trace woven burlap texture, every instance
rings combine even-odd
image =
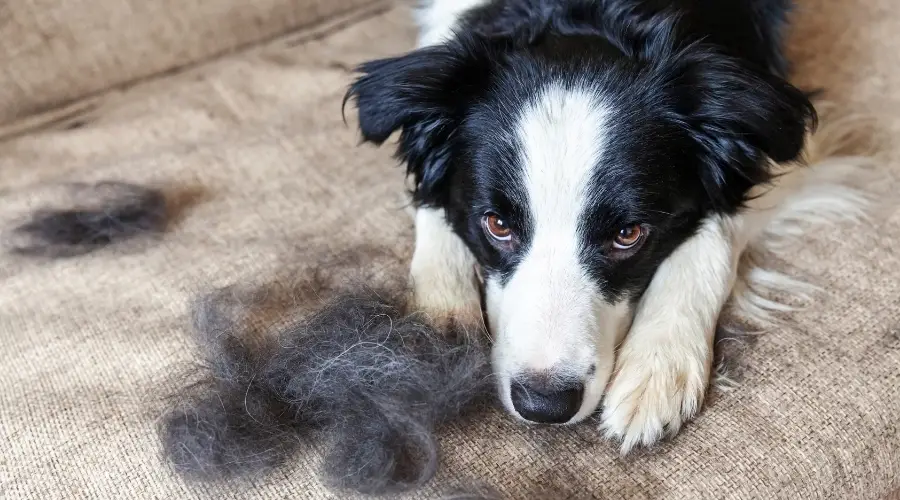
[[[162,239],[131,244],[70,260],[44,262],[0,255],[0,497],[20,499],[73,498],[347,498],[324,489],[315,475],[319,454],[300,455],[284,469],[246,484],[192,488],[170,473],[159,457],[155,426],[161,398],[184,382],[178,371],[192,359],[186,316],[190,300],[210,287],[302,272],[305,264],[324,255],[358,251],[375,259],[367,265],[394,277],[404,273],[412,242],[412,223],[405,206],[403,177],[387,149],[358,146],[356,130],[343,124],[339,107],[354,63],[410,49],[416,34],[407,10],[400,7],[360,18],[340,20],[183,72],[102,97],[68,120],[0,143],[1,222],[11,221],[53,194],[51,183],[113,179],[156,185],[180,192],[184,202],[175,224]],[[569,429],[525,428],[498,412],[449,428],[443,442],[443,468],[435,481],[412,497],[432,498],[457,485],[488,484],[509,498],[822,499],[883,499],[900,489],[900,210],[890,197],[876,205],[871,223],[830,227],[806,235],[789,256],[766,264],[824,288],[816,301],[749,345],[738,362],[739,389],[712,393],[707,409],[673,441],[623,459],[591,424]],[[873,112],[885,145],[877,156],[880,177],[867,186],[874,195],[891,195],[900,189],[900,138],[900,13],[891,0],[802,0],[790,48],[798,81],[806,86],[825,86],[838,108]]]
[[[4,0],[0,7],[0,124],[112,87],[215,56],[242,46],[271,38],[292,29],[315,24],[330,16],[372,2],[368,0],[82,0]]]

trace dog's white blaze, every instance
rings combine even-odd
[[[510,378],[526,371],[549,371],[556,375],[576,377],[586,382],[586,394],[582,409],[574,420],[581,419],[596,408],[613,366],[614,347],[629,313],[626,304],[608,304],[604,299],[579,258],[583,243],[579,227],[588,201],[587,190],[596,171],[604,143],[603,132],[608,110],[589,89],[555,84],[547,87],[520,114],[515,132],[532,223],[532,238],[526,253],[505,287],[497,279],[487,282],[487,308],[495,339],[493,354],[505,402],[511,410],[508,394]],[[592,364],[596,366],[592,376],[588,373]]]

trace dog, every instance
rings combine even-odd
[[[414,180],[415,244],[409,275],[416,308],[441,321],[478,327],[486,316],[499,398],[510,415],[529,423],[573,425],[600,411],[600,428],[626,452],[674,434],[700,410],[710,381],[716,324],[734,289],[740,257],[805,182],[805,149],[818,118],[809,94],[787,82],[789,68],[781,46],[792,6],[789,0],[426,0],[416,11],[420,32],[417,48],[407,54],[363,63],[344,100],[355,102],[362,139],[379,146],[398,131],[397,156]]]

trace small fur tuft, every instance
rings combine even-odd
[[[8,246],[13,253],[30,256],[61,258],[85,254],[106,246],[143,235],[162,232],[168,223],[166,198],[159,190],[122,182],[107,181],[91,185],[85,184],[72,184],[75,208],[42,208],[33,213],[29,220],[13,229]]]
[[[402,295],[360,287],[356,290],[340,291],[320,309],[289,324],[272,337],[253,339],[249,328],[242,327],[255,304],[245,305],[234,290],[225,289],[198,302],[194,310],[194,325],[205,363],[207,378],[180,395],[160,424],[164,451],[177,471],[190,478],[213,479],[259,472],[280,464],[296,453],[307,436],[324,436],[328,446],[323,467],[326,484],[367,493],[386,493],[407,490],[424,484],[438,469],[438,444],[434,433],[441,424],[460,415],[492,395],[489,362],[484,348],[468,336],[455,336],[435,331],[419,315],[404,315]]]

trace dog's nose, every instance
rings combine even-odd
[[[528,377],[520,377],[513,380],[511,386],[511,397],[514,408],[519,415],[526,420],[537,423],[564,423],[568,421],[578,412],[583,398],[584,388],[582,383],[575,381],[567,382],[563,384],[550,384],[543,382],[540,378]]]

